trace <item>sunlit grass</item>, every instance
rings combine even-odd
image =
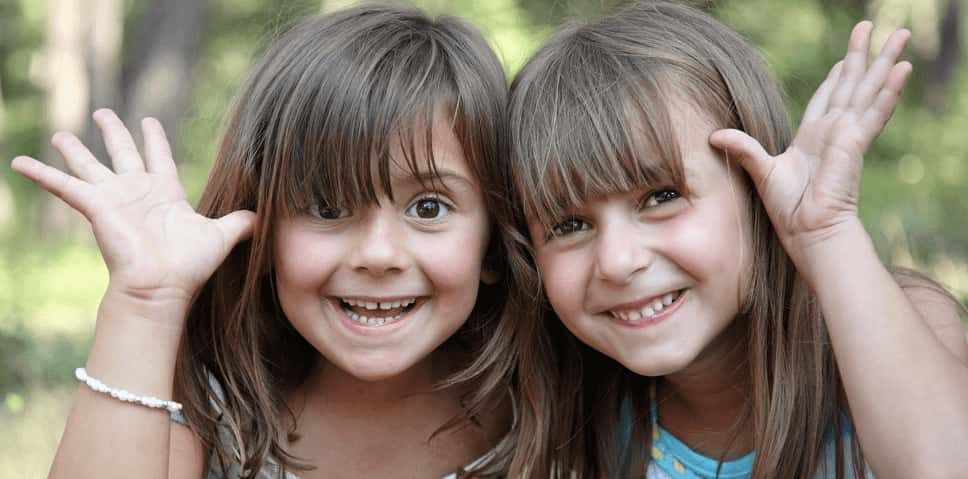
[[[82,334],[92,330],[99,301],[107,285],[107,271],[96,247],[92,244],[77,244],[57,245],[35,242],[33,248],[20,254],[6,254],[0,261],[4,262],[0,278],[0,330],[15,325],[22,325],[32,333],[43,335],[58,334]]]

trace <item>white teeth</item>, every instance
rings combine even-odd
[[[371,318],[356,314],[355,312],[343,309],[352,321],[369,326],[380,326],[394,322],[402,317],[402,314],[384,318]]]
[[[363,301],[343,298],[340,299],[342,301],[350,306],[358,307],[362,307],[368,310],[387,310],[400,307],[408,307],[416,302],[416,298],[411,298],[403,300],[388,302]]]
[[[373,327],[378,327],[394,323],[404,315],[403,310],[398,314],[387,317],[370,317],[359,314],[350,307],[364,308],[369,311],[389,310],[402,307],[409,307],[416,303],[416,297],[398,301],[384,302],[366,301],[340,298],[342,302],[349,306],[342,308],[347,315],[352,321],[362,325]]]
[[[639,319],[652,317],[673,303],[678,298],[681,293],[680,291],[665,294],[661,298],[657,298],[639,311],[624,312],[608,311],[614,317],[626,321],[634,321]]]

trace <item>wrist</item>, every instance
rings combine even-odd
[[[86,366],[90,374],[107,384],[122,386],[126,389],[161,398],[171,398],[171,388],[174,369],[185,321],[190,303],[181,298],[170,296],[132,297],[109,285],[99,307],[94,337]]]
[[[788,242],[788,253],[801,276],[812,286],[816,286],[819,282],[829,278],[834,274],[841,276],[849,274],[854,263],[872,257],[879,261],[870,236],[859,218],[853,217],[826,229],[801,236]]]
[[[109,284],[100,304],[98,312],[98,325],[101,326],[105,323],[125,323],[125,330],[143,330],[145,334],[165,338],[179,338],[190,307],[192,298],[180,291],[168,291],[162,290],[136,295],[114,284]]]

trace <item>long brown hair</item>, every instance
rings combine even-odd
[[[525,295],[531,272],[518,245],[507,191],[506,80],[501,65],[479,32],[455,18],[430,19],[417,10],[384,6],[363,6],[309,19],[281,36],[265,53],[236,100],[213,171],[199,205],[200,213],[215,217],[243,208],[257,212],[253,237],[236,248],[198,294],[189,314],[176,368],[176,393],[185,403],[185,415],[197,435],[223,466],[239,462],[246,477],[255,477],[270,458],[289,470],[308,467],[284,449],[294,419],[284,398],[306,379],[319,353],[289,324],[273,290],[273,221],[312,204],[336,204],[350,208],[374,203],[380,190],[392,195],[389,162],[392,145],[402,145],[411,172],[421,168],[414,145],[433,143],[429,126],[436,111],[447,111],[466,158],[483,191],[492,231],[484,266],[501,277],[495,286],[482,285],[472,316],[448,342],[466,352],[467,361],[441,387],[462,383],[473,385],[464,401],[466,413],[446,426],[457,426],[496,409],[507,397],[515,363],[513,322],[535,302]],[[477,470],[483,476],[503,469],[511,453],[510,435],[500,443],[489,464]],[[220,398],[212,395],[212,380],[224,391]],[[434,171],[432,156],[426,163]]]
[[[756,138],[771,155],[784,151],[792,141],[791,127],[778,87],[757,55],[738,34],[698,9],[661,0],[639,1],[611,15],[593,21],[566,26],[532,57],[512,83],[510,118],[514,186],[522,209],[519,225],[529,218],[548,226],[564,212],[579,208],[587,197],[642,188],[673,185],[688,192],[672,108],[687,106],[703,114],[717,128],[737,128]],[[850,441],[850,458],[845,458],[842,430],[850,413],[819,305],[783,249],[753,185],[746,176],[745,196],[750,207],[751,248],[755,261],[735,327],[746,328],[745,364],[751,389],[737,427],[752,427],[756,454],[751,477],[811,477],[823,461],[828,434],[833,430],[836,477],[843,478],[851,463],[856,477],[863,473],[863,456],[857,441]],[[534,390],[535,404],[521,406],[535,428],[522,434],[538,443],[524,460],[537,477],[645,477],[649,453],[650,422],[647,390],[654,379],[636,375],[574,338],[553,315],[546,301],[534,345],[518,355],[542,373],[536,377],[522,377],[522,389]]]

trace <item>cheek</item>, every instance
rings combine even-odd
[[[459,287],[471,283],[478,283],[481,266],[482,255],[467,254],[456,248],[446,249],[434,248],[427,259],[423,262],[424,266],[420,269],[439,287]]]
[[[340,250],[340,242],[324,239],[316,235],[300,232],[293,232],[280,236],[275,246],[274,266],[277,284],[281,288],[318,288],[320,282],[333,267],[334,252]],[[286,291],[279,290],[280,297]]]
[[[477,224],[473,224],[444,233],[428,234],[419,234],[412,239],[411,251],[421,251],[414,255],[420,259],[421,269],[438,289],[450,289],[459,288],[473,295],[480,280],[481,271],[486,250],[487,227]]]
[[[751,257],[750,250],[750,235],[748,221],[735,202],[730,198],[710,198],[670,226],[673,241],[669,243],[674,250],[680,266],[697,281],[708,284],[715,284],[715,288],[723,293],[738,294],[737,287],[748,274]]]
[[[581,310],[581,306],[585,293],[588,275],[587,264],[579,254],[569,254],[548,252],[538,253],[538,262],[545,292],[553,309],[565,321],[569,320],[571,315]]]

